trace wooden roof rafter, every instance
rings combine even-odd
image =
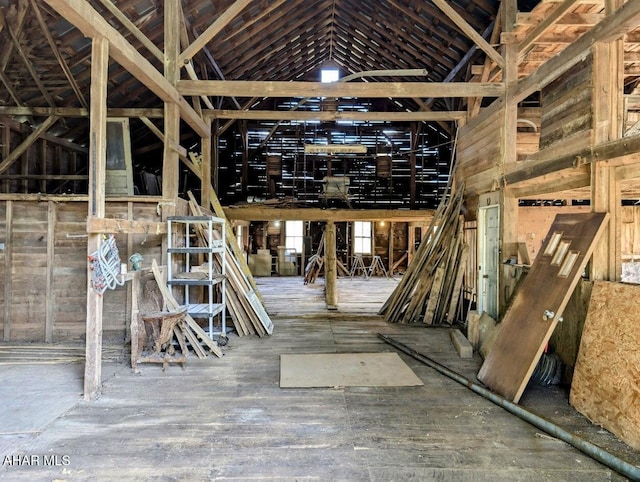
[[[210,128],[188,103],[162,75],[138,51],[134,49],[128,41],[88,4],[79,0],[45,0],[65,18],[90,37],[101,36],[109,39],[111,56],[149,88],[153,92],[166,102],[175,102],[179,106],[181,115],[188,124],[202,137],[210,135]]]

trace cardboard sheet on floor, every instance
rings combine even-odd
[[[342,353],[320,354],[282,354],[280,358],[280,388],[287,388],[337,387],[354,386],[380,386],[384,387],[399,386],[420,386],[424,384],[396,353]]]
[[[478,374],[478,379],[494,391],[511,401],[518,402],[545,347],[567,304],[599,237],[605,228],[608,215],[604,213],[581,213],[577,214],[558,214],[542,244],[540,251],[503,319],[497,336]]]
[[[638,330],[638,314],[640,310],[640,286],[611,282],[597,281],[594,285],[585,322],[571,387],[570,404],[593,422],[605,428],[636,450],[640,450],[640,412],[638,408],[640,388],[640,330]]]

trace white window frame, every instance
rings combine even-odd
[[[296,253],[302,253],[303,249],[304,227],[304,221],[285,221],[285,245],[287,249],[295,249]]]
[[[365,221],[354,221],[353,226],[353,254],[372,255],[373,228],[373,223]]]

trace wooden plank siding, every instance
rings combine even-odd
[[[470,193],[487,191],[487,180],[489,187],[493,181],[493,177],[476,179],[472,175],[489,171],[500,164],[502,154],[502,140],[504,136],[504,109],[488,108],[459,130],[455,175],[457,179],[466,179],[466,190]]]
[[[585,140],[589,142],[592,123],[592,92],[591,88],[592,56],[588,57],[577,64],[564,74],[541,90],[541,107],[540,148],[545,149],[563,143],[572,143],[578,140]]]
[[[21,341],[40,342],[45,340],[47,329],[53,342],[82,340],[85,334],[86,320],[86,256],[87,242],[86,229],[87,203],[82,201],[64,202],[0,201],[0,242],[6,243],[7,232],[6,219],[7,202],[11,202],[13,212],[11,253],[0,249],[0,265],[4,271],[6,257],[10,255],[11,263],[9,276],[0,276],[0,300],[4,309],[0,311],[1,329],[5,328],[5,312],[10,314],[10,335],[8,341]],[[104,293],[104,339],[125,339],[129,315],[127,311],[129,290],[127,285]],[[143,266],[149,266],[152,259],[161,260],[162,234],[151,233],[130,235],[116,233],[116,240],[122,262],[126,262],[131,254],[138,252],[144,257]],[[135,220],[157,222],[161,220],[157,212],[157,202],[107,202],[106,217],[127,219],[130,208]],[[10,297],[5,298],[5,285],[10,282]],[[53,242],[48,244],[48,232],[53,236]],[[50,207],[52,203],[56,206],[51,214]],[[54,221],[52,226],[47,225],[50,218]]]

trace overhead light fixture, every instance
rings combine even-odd
[[[315,144],[306,144],[304,148],[304,153],[325,153],[329,154],[340,153],[350,153],[354,154],[365,153],[367,152],[367,146],[360,144],[329,144],[325,145]]]

